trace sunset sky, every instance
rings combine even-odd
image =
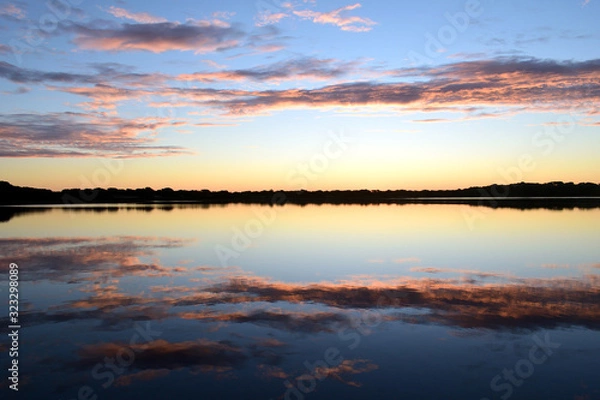
[[[433,189],[516,182],[583,181],[600,182],[600,0],[554,0],[364,1],[312,0],[132,1],[51,0],[0,2],[0,179],[19,185],[60,189],[74,187],[139,187],[224,190],[301,189]]]

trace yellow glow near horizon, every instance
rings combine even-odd
[[[472,186],[483,186],[495,183],[504,184],[523,181],[543,183],[560,180],[567,182],[599,182],[598,171],[587,166],[587,161],[565,165],[555,165],[549,160],[540,160],[536,168],[528,171],[518,170],[518,163],[508,161],[499,164],[491,160],[459,163],[446,160],[416,162],[412,159],[382,159],[378,164],[369,159],[351,157],[329,161],[326,168],[310,165],[310,158],[300,162],[291,161],[284,164],[270,164],[268,160],[247,165],[222,162],[214,165],[192,156],[185,156],[177,159],[165,158],[112,160],[90,159],[23,159],[11,160],[13,167],[4,170],[1,179],[16,185],[52,189],[103,187],[132,188],[149,187],[156,189],[170,187],[176,190],[227,190],[232,191],[259,190],[357,190],[361,189],[378,190],[398,189],[417,190],[457,189]],[[49,175],[44,171],[53,171]]]

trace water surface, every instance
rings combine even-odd
[[[410,204],[402,205],[321,205],[272,207],[253,205],[202,206],[194,205],[100,205],[93,208],[47,207],[13,213],[0,224],[1,264],[18,263],[20,272],[20,357],[22,398],[77,398],[82,393],[108,399],[152,398],[263,399],[397,398],[418,399],[574,399],[599,398],[598,360],[600,356],[600,209],[535,209],[491,208],[452,204]]]

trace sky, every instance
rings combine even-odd
[[[565,181],[600,183],[600,0],[498,0],[364,1],[310,0],[134,1],[47,0],[0,2],[0,179],[16,185],[59,189],[82,187],[155,188],[228,190],[447,189],[496,183]]]

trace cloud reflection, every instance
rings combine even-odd
[[[273,281],[268,278],[252,276],[238,267],[225,268],[206,266],[164,266],[155,257],[158,249],[185,246],[186,240],[146,237],[56,238],[0,239],[0,249],[10,257],[0,257],[0,261],[6,265],[10,262],[28,266],[22,272],[22,280],[63,282],[80,285],[79,290],[85,297],[65,301],[44,312],[26,312],[38,323],[98,318],[106,329],[113,329],[128,321],[148,319],[159,320],[170,317],[217,325],[250,323],[283,331],[302,333],[332,332],[351,323],[352,313],[367,310],[380,310],[387,320],[423,324],[438,324],[466,328],[507,329],[533,329],[563,326],[580,326],[595,330],[600,328],[600,275],[590,274],[575,278],[552,278],[540,279],[507,277],[497,273],[427,267],[418,271],[433,273],[448,272],[462,274],[461,278],[433,279],[398,277],[381,281],[367,275],[346,281],[313,283],[290,283]],[[189,285],[146,285],[137,293],[121,289],[119,282],[123,277],[160,278],[177,276],[188,278]],[[502,278],[503,283],[484,283],[488,277]],[[153,262],[143,262],[146,257],[153,257]],[[415,316],[414,308],[422,311]]]
[[[458,328],[456,335],[470,334],[481,330],[516,331],[575,326],[600,331],[600,276],[587,270],[579,277],[563,278],[517,278],[487,271],[430,267],[413,267],[417,272],[454,274],[454,278],[387,277],[384,281],[368,274],[347,280],[331,282],[281,282],[251,274],[239,267],[220,267],[183,261],[176,265],[163,265],[159,257],[161,249],[179,248],[189,244],[185,239],[123,236],[91,238],[16,238],[0,239],[1,263],[20,263],[23,282],[62,284],[76,289],[59,303],[39,304],[20,313],[28,327],[67,323],[81,327],[91,326],[94,332],[109,338],[108,342],[75,344],[75,357],[62,361],[65,371],[90,371],[102,360],[128,348],[135,354],[135,363],[115,379],[115,387],[138,387],[152,381],[171,379],[173,371],[195,374],[210,374],[211,379],[242,379],[250,370],[254,379],[281,384],[285,381],[300,383],[311,379],[306,371],[298,371],[298,359],[305,356],[298,352],[298,340],[318,338],[325,334],[334,338],[347,329],[359,329],[367,313],[383,324],[432,324]],[[361,383],[353,377],[376,370],[379,366],[367,360],[345,358],[340,364],[319,367],[314,373],[352,387],[360,387]],[[113,338],[117,331],[127,331],[137,321],[150,321],[158,326],[176,327],[188,333],[178,338],[171,334],[142,344],[132,344]],[[195,329],[199,335],[209,334],[211,338],[194,339]],[[395,262],[419,261],[411,258]]]
[[[72,283],[78,283],[86,281],[98,282],[105,281],[108,276],[115,278],[126,276],[158,277],[171,276],[183,272],[182,267],[167,267],[154,262],[146,263],[141,261],[141,257],[148,257],[156,255],[156,249],[182,247],[187,241],[179,239],[127,236],[115,237],[59,238],[8,238],[0,239],[0,262],[7,265],[11,262],[28,266],[22,272],[21,279],[35,281],[45,280]]]

